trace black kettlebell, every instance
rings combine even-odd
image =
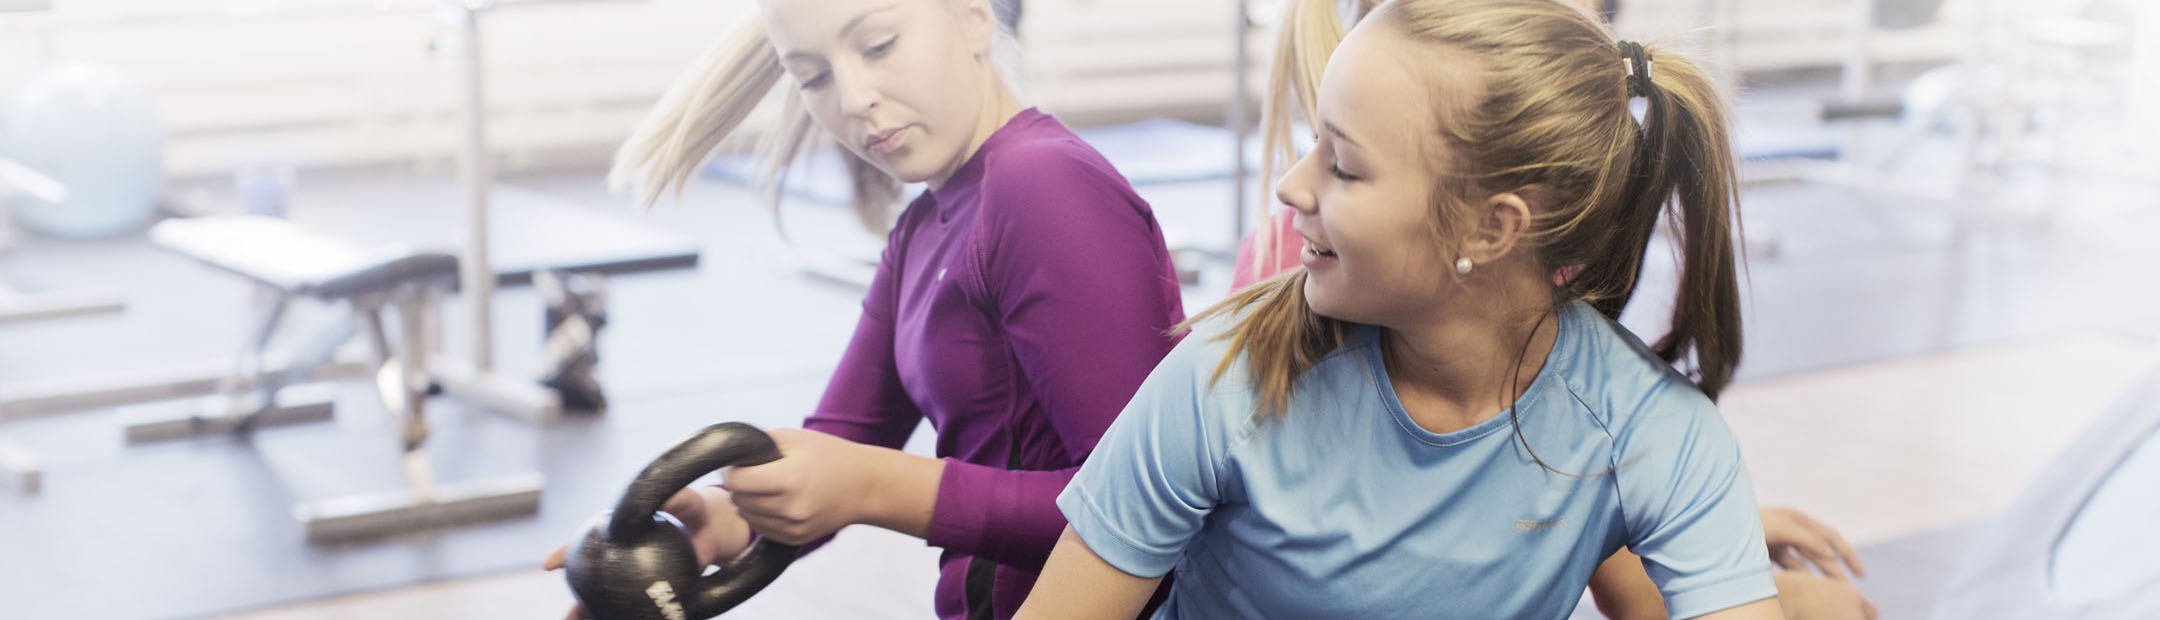
[[[565,559],[568,584],[591,618],[602,620],[704,620],[735,607],[773,581],[795,559],[797,548],[761,538],[713,575],[703,576],[705,566],[698,562],[690,536],[674,518],[659,511],[667,499],[703,475],[727,466],[745,466],[769,463],[782,456],[769,436],[753,426],[736,421],[709,426],[665,451],[635,478],[611,513],[603,513],[588,524]]]

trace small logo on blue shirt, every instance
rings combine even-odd
[[[1515,521],[1515,529],[1522,531],[1535,531],[1553,529],[1557,529],[1566,525],[1568,520],[1564,517],[1540,521],[1536,520],[1519,520]]]

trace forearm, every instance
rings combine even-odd
[[[1122,572],[1095,554],[1075,532],[1068,528],[1063,532],[1029,595],[1014,620],[1123,619],[1136,617],[1143,609],[1161,581],[1161,577],[1144,578]]]
[[[945,468],[945,461],[886,448],[865,446],[866,498],[865,514],[859,522],[925,539],[929,538],[941,479]]]

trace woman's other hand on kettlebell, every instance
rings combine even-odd
[[[737,513],[728,491],[717,487],[701,485],[683,489],[671,497],[661,508],[681,523],[691,538],[699,561],[703,565],[710,565],[720,558],[734,558],[751,544],[749,524]],[[543,569],[551,571],[561,569],[565,565],[569,544],[554,548],[543,560]],[[583,606],[574,604],[566,615],[564,620],[580,620],[585,617]]]

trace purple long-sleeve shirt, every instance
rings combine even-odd
[[[1011,118],[943,185],[916,198],[899,218],[866,296],[857,329],[816,411],[803,426],[854,441],[899,449],[925,415],[937,430],[936,454],[945,460],[927,543],[944,549],[935,601],[938,615],[944,619],[1009,618],[1015,613],[1066,524],[1055,499],[1148,374],[1175,344],[1165,331],[1183,318],[1176,276],[1151,208],[1101,155],[1052,117],[1031,108]]]

